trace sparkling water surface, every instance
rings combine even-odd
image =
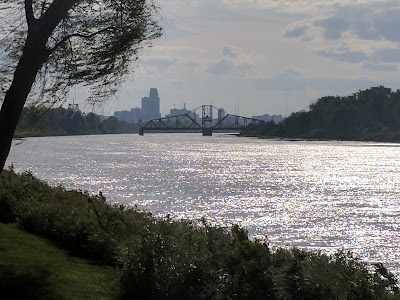
[[[146,134],[145,136],[131,135],[109,135],[30,138],[14,142],[6,165],[13,164],[17,171],[29,170],[36,176],[54,185],[96,193],[101,191],[108,201],[134,205],[159,216],[169,215],[174,218],[197,219],[204,217],[213,224],[223,226],[238,224],[247,228],[251,237],[267,237],[272,248],[296,246],[307,249],[320,249],[328,254],[342,248],[352,251],[362,259],[371,262],[382,262],[395,274],[400,275],[400,144],[326,141],[284,141],[237,137],[230,135],[216,134],[212,137],[204,137],[199,134]]]

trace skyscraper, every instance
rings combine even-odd
[[[145,121],[153,119],[161,118],[160,109],[160,100],[157,89],[155,88],[151,88],[150,91],[149,97],[146,97],[142,98],[142,106],[143,120]]]

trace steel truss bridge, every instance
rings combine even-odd
[[[213,131],[214,132],[244,131],[256,125],[264,124],[265,122],[261,120],[235,115],[227,114],[221,109],[216,108],[212,105],[202,105],[202,106],[185,114],[150,120],[140,129],[139,134],[144,136],[144,132],[202,132],[203,136],[212,136]],[[217,112],[217,115],[213,114],[213,110]],[[201,117],[199,116],[198,111],[201,111]],[[218,117],[213,119],[213,115]]]

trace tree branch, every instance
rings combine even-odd
[[[115,27],[110,26],[102,29],[90,34],[84,34],[76,33],[68,35],[63,38],[58,42],[51,48],[49,50],[50,53],[52,53],[55,51],[66,42],[72,38],[74,37],[78,37],[86,39],[89,39],[95,36],[104,32],[106,32],[113,29]]]
[[[33,25],[36,20],[34,16],[32,2],[32,0],[26,0],[24,1],[25,7],[25,11],[28,28],[28,30],[32,28]]]
[[[56,27],[67,15],[69,10],[71,9],[77,4],[83,0],[54,0],[50,5],[46,12],[40,17],[41,22],[43,26],[42,27],[43,35],[49,37]]]

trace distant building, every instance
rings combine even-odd
[[[135,107],[137,108],[133,108],[131,109],[131,113],[133,121],[134,122],[138,122],[142,121],[143,117],[143,112],[142,108],[141,108]]]
[[[194,115],[196,114],[190,110],[186,109],[186,103],[184,103],[184,107],[182,109],[174,108],[170,109],[170,114],[165,115],[165,117],[170,117],[182,115],[187,114],[189,114],[193,119],[198,120],[199,120],[199,116],[198,115]]]
[[[273,121],[277,124],[284,120],[284,117],[281,115],[274,115],[270,116],[269,114],[265,114],[261,116],[254,116],[251,118],[261,120],[267,122]]]
[[[225,117],[226,114],[224,108],[220,108],[218,111],[218,120],[220,120]]]
[[[165,117],[169,117],[181,115],[186,114],[192,111],[189,111],[191,110],[186,109],[186,104],[183,105],[185,106],[181,109],[175,108],[170,109],[170,114],[165,115]]]
[[[129,111],[126,110],[122,111],[116,111],[114,114],[114,115],[118,120],[130,123],[137,122],[138,122],[141,120],[142,116],[142,109],[137,107],[135,108],[133,108]]]
[[[161,118],[160,109],[160,100],[157,89],[155,88],[151,88],[150,91],[149,97],[146,97],[142,98],[142,113],[143,121],[147,121],[149,120]]]
[[[142,97],[142,106],[140,109],[139,107],[133,108],[129,111],[126,110],[122,111],[116,111],[114,114],[115,117],[121,121],[129,122],[129,123],[145,121],[149,121],[149,120],[161,118],[160,109],[160,99],[158,95],[158,92],[156,88],[151,88],[150,90],[149,97]]]

